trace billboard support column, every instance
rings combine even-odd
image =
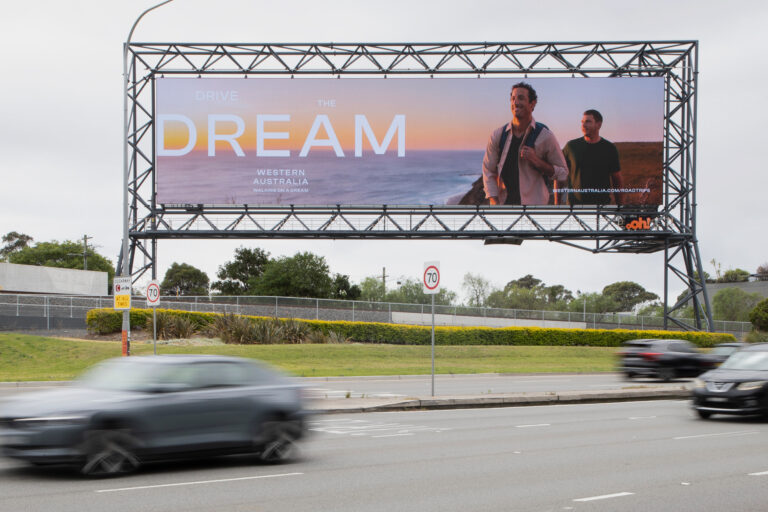
[[[128,115],[128,102],[130,83],[128,68],[128,52],[133,33],[140,20],[149,12],[173,0],[165,0],[143,11],[134,22],[130,30],[123,49],[123,138],[122,142],[123,150],[123,227],[121,277],[131,277],[129,249],[129,183],[130,177],[128,159],[128,144],[130,128],[130,121]],[[122,336],[125,346],[126,355],[130,355],[130,311],[123,311],[122,322]]]

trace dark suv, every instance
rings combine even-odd
[[[625,342],[619,355],[621,359],[620,369],[628,379],[639,376],[650,377],[655,377],[663,381],[668,381],[678,377],[695,377],[713,367],[715,363],[703,357],[697,348],[688,341],[675,339],[639,339]]]

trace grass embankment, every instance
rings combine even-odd
[[[368,344],[314,345],[233,345],[215,344],[199,345],[158,343],[158,354],[191,353],[229,355],[259,359],[298,376],[428,375],[431,371],[430,347]],[[555,372],[595,372],[612,371],[615,367],[615,348],[592,347],[500,346],[436,346],[436,373],[446,374]],[[70,380],[88,367],[104,359],[121,355],[121,342],[73,340],[4,333],[0,335],[0,381]],[[152,355],[153,347],[151,342],[132,342],[132,355]]]

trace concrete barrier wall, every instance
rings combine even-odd
[[[435,314],[435,325],[442,326],[466,326],[489,327],[509,327],[513,326],[530,327],[573,328],[586,328],[585,322],[572,322],[547,320],[517,319],[455,315]],[[431,313],[410,313],[392,312],[392,323],[415,325],[432,325],[432,320]]]
[[[75,295],[105,295],[109,294],[108,283],[108,274],[104,272],[90,271],[8,263],[0,263],[0,293],[29,293]]]

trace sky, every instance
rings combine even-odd
[[[402,42],[699,40],[697,234],[704,270],[714,275],[713,259],[724,270],[737,267],[753,272],[768,259],[768,239],[765,235],[767,174],[761,155],[766,112],[765,84],[768,78],[761,38],[768,13],[767,1],[741,1],[724,8],[722,3],[697,0],[631,2],[596,0],[586,4],[570,1],[542,0],[534,4],[504,1],[390,1],[385,5],[357,1],[305,1],[279,2],[176,0],[144,16],[132,37],[135,42]],[[63,1],[7,2],[0,20],[0,174],[0,235],[14,230],[32,236],[36,241],[89,239],[98,252],[116,262],[122,235],[122,45],[136,17],[154,1],[75,0]],[[386,270],[388,287],[398,280],[420,277],[424,261],[440,261],[443,286],[460,293],[463,276],[471,271],[498,287],[529,273],[549,284],[561,284],[574,292],[597,292],[614,281],[632,280],[661,295],[664,284],[663,252],[649,255],[599,255],[549,242],[526,242],[519,246],[483,246],[481,241],[328,241],[312,240],[218,241],[159,241],[158,272],[160,279],[172,262],[188,263],[205,271],[213,281],[218,266],[231,259],[237,246],[260,247],[275,257],[308,250],[325,258],[332,272],[347,274],[356,282]],[[672,299],[683,287],[672,276],[669,289]]]

